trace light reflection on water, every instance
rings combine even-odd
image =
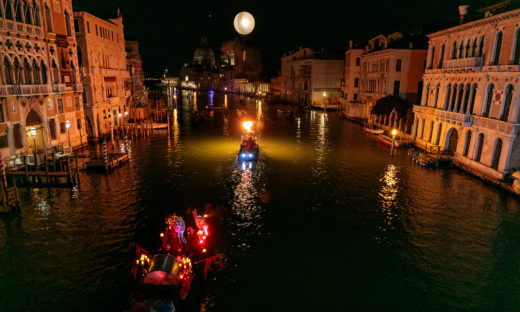
[[[208,202],[220,207],[218,220],[222,223],[218,249],[229,256],[229,266],[207,290],[219,311],[270,310],[299,311],[389,310],[480,311],[513,311],[520,305],[520,278],[518,272],[520,237],[520,210],[516,199],[454,169],[429,170],[413,165],[402,150],[391,158],[387,149],[363,134],[361,126],[337,119],[336,113],[312,112],[301,114],[293,121],[276,112],[277,107],[247,97],[242,104],[236,95],[214,93],[214,105],[225,103],[229,109],[215,112],[208,121],[196,123],[191,117],[191,113],[208,105],[210,98],[203,93],[182,91],[172,113],[170,137],[163,131],[132,144],[131,165],[115,170],[111,175],[82,173],[80,188],[20,190],[23,205],[21,217],[0,219],[0,310],[57,311],[73,306],[80,311],[124,310],[129,291],[129,262],[133,255],[132,240],[153,250],[165,216],[174,212],[184,212],[187,206],[201,209]],[[260,159],[254,167],[243,169],[236,159],[241,131],[236,116],[237,108],[246,110],[259,127]],[[33,305],[27,308],[28,297]]]

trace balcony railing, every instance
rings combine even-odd
[[[43,85],[6,85],[0,86],[0,95],[5,96],[14,96],[25,95],[23,96],[35,95],[50,94],[52,90],[50,85],[47,84]]]
[[[53,91],[57,93],[65,93],[66,91],[66,85],[64,84],[53,84]]]
[[[447,119],[451,121],[462,122],[460,123],[464,122],[464,114],[456,112],[453,112],[441,110],[436,110],[435,112],[435,116],[438,117]]]
[[[26,24],[10,20],[4,19],[0,21],[0,29],[4,29],[4,30],[20,32],[25,34],[41,36],[42,34],[41,26],[38,26]]]
[[[442,68],[444,69],[461,68],[478,68],[482,67],[482,57],[471,57],[469,58],[455,59],[447,60],[443,60],[442,64]]]
[[[508,122],[495,119],[477,116],[474,116],[475,120],[475,125],[502,132],[508,134],[517,134],[520,129],[520,123],[510,123]]]

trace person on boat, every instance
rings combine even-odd
[[[177,234],[178,242],[181,244],[186,244],[186,240],[184,236],[185,228],[185,223],[182,217],[177,217],[175,221],[174,226],[175,231]]]

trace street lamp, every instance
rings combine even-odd
[[[393,156],[395,147],[395,137],[397,133],[397,131],[398,130],[394,129],[391,131],[392,137],[392,141],[391,152],[391,156]]]
[[[30,133],[33,138],[34,142],[34,164],[37,166],[37,157],[36,142],[36,138],[37,132],[35,127],[31,127],[30,129]],[[37,167],[36,168],[37,171]]]
[[[70,133],[69,129],[70,131],[70,121],[68,120],[66,120],[65,125],[68,135],[68,139],[69,147],[71,147],[72,150],[71,144]]]

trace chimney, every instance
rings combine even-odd
[[[353,45],[353,41],[351,40],[349,40],[349,49],[352,49]]]
[[[464,18],[467,15],[468,11],[469,5],[460,5],[459,8],[460,20],[460,24],[463,24]]]
[[[413,47],[413,43],[411,42],[409,42],[409,49],[412,49]]]
[[[365,45],[365,52],[368,52],[369,50],[369,46],[367,45]]]

